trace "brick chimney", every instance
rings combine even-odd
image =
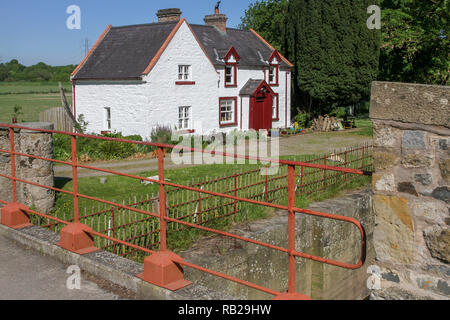
[[[179,21],[182,13],[180,9],[176,8],[171,8],[169,9],[162,9],[157,12],[158,22],[174,22]]]
[[[216,6],[214,15],[209,15],[205,16],[204,21],[206,25],[210,26],[214,26],[224,33],[226,33],[226,29],[227,25],[226,23],[228,19],[225,14],[220,14],[219,10],[220,0]]]

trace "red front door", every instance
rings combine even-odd
[[[250,98],[250,113],[249,117],[250,121],[249,126],[250,129],[259,130],[270,130],[272,127],[272,113],[273,99],[271,94],[262,90],[255,95]]]

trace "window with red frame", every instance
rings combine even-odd
[[[235,97],[229,97],[227,98],[221,98],[219,99],[220,111],[220,115],[219,122],[221,127],[227,126],[231,126],[236,125],[237,113],[237,98]]]

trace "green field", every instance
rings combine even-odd
[[[23,114],[18,120],[21,122],[30,122],[39,121],[39,113],[48,109],[62,106],[58,87],[58,83],[52,82],[0,82],[0,123],[9,123],[12,121],[14,106],[17,105],[21,106]],[[66,83],[62,85],[66,91],[66,93],[69,104],[72,104],[71,89],[71,83]]]

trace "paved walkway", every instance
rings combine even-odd
[[[0,234],[0,300],[113,300],[124,299],[125,297],[119,294],[113,292],[107,288],[108,284],[91,276],[82,274],[81,279],[81,290],[71,290],[67,289],[66,284],[67,280],[71,275],[66,273],[68,267],[50,257],[43,256],[38,252],[33,249],[27,249]]]

